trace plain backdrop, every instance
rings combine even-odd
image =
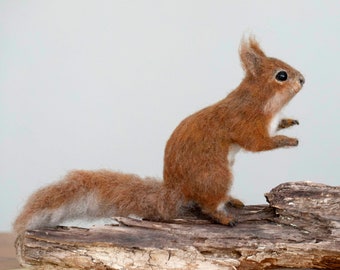
[[[283,182],[308,180],[333,185],[340,184],[340,127],[339,114],[340,70],[340,1],[220,1],[214,0],[94,1],[78,0],[36,1],[0,0],[0,220],[0,231],[9,231],[13,220],[30,194],[38,188],[61,178],[72,169],[97,169],[104,168],[148,176],[162,176],[163,152],[167,139],[180,121],[192,113],[221,99],[239,84],[243,76],[238,54],[239,43],[243,35],[249,33],[255,34],[267,55],[281,59],[302,72],[307,80],[304,88],[285,109],[286,116],[298,119],[301,124],[284,133],[300,138],[299,147],[254,154],[244,152],[237,154],[234,169],[233,194],[248,204],[265,203],[264,193]]]

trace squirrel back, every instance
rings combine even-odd
[[[73,171],[62,180],[39,190],[30,197],[14,224],[14,230],[19,233],[25,230],[58,225],[65,220],[83,218],[87,219],[109,217],[114,215],[127,216],[131,214],[150,219],[166,220],[178,216],[182,206],[192,202],[200,206],[202,211],[221,224],[234,225],[234,219],[226,209],[227,202],[236,207],[242,207],[243,203],[229,195],[232,179],[232,167],[235,155],[241,149],[255,152],[299,145],[297,139],[274,134],[278,130],[298,124],[298,120],[290,119],[278,120],[277,116],[280,111],[304,85],[304,77],[297,70],[280,60],[266,56],[255,39],[251,37],[242,41],[239,51],[242,65],[245,72],[245,77],[238,87],[222,100],[193,114],[182,121],[172,134],[166,145],[164,160],[163,182],[151,178],[143,179],[135,175],[106,171]]]

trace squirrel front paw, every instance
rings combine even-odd
[[[284,129],[295,125],[299,125],[299,121],[294,119],[282,119],[279,124],[277,128],[277,130]]]
[[[283,135],[279,135],[274,137],[274,140],[276,147],[292,147],[297,146],[299,142],[298,139],[294,138],[291,138]]]

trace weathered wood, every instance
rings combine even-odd
[[[180,219],[167,222],[156,222],[117,217],[118,225],[105,226],[88,229],[72,227],[28,231],[18,237],[16,244],[18,257],[22,265],[46,269],[211,269],[277,269],[281,268],[310,269],[340,269],[340,188],[307,182],[283,183],[265,195],[270,205],[247,206],[243,209],[228,209],[238,214],[239,223],[234,228],[212,223],[200,215],[192,216],[189,212],[185,219]]]

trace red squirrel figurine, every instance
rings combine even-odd
[[[298,120],[288,119],[279,120],[278,115],[280,111],[301,89],[305,81],[301,73],[282,61],[275,58],[267,57],[253,37],[242,40],[239,51],[241,61],[245,76],[240,85],[222,100],[185,118],[174,131],[167,143],[164,158],[164,182],[151,178],[143,179],[135,175],[104,170],[94,171],[72,171],[62,180],[36,191],[29,199],[14,224],[14,229],[17,233],[38,228],[55,226],[67,220],[78,219],[92,219],[116,216],[136,215],[146,219],[167,220],[178,217],[181,208],[193,202],[199,206],[203,212],[219,223],[227,225],[234,225],[234,218],[226,209],[227,202],[236,207],[242,207],[243,203],[229,195],[232,179],[232,170],[235,154],[241,149],[254,152],[297,146],[299,140],[282,135],[275,135],[275,131],[298,124]]]

